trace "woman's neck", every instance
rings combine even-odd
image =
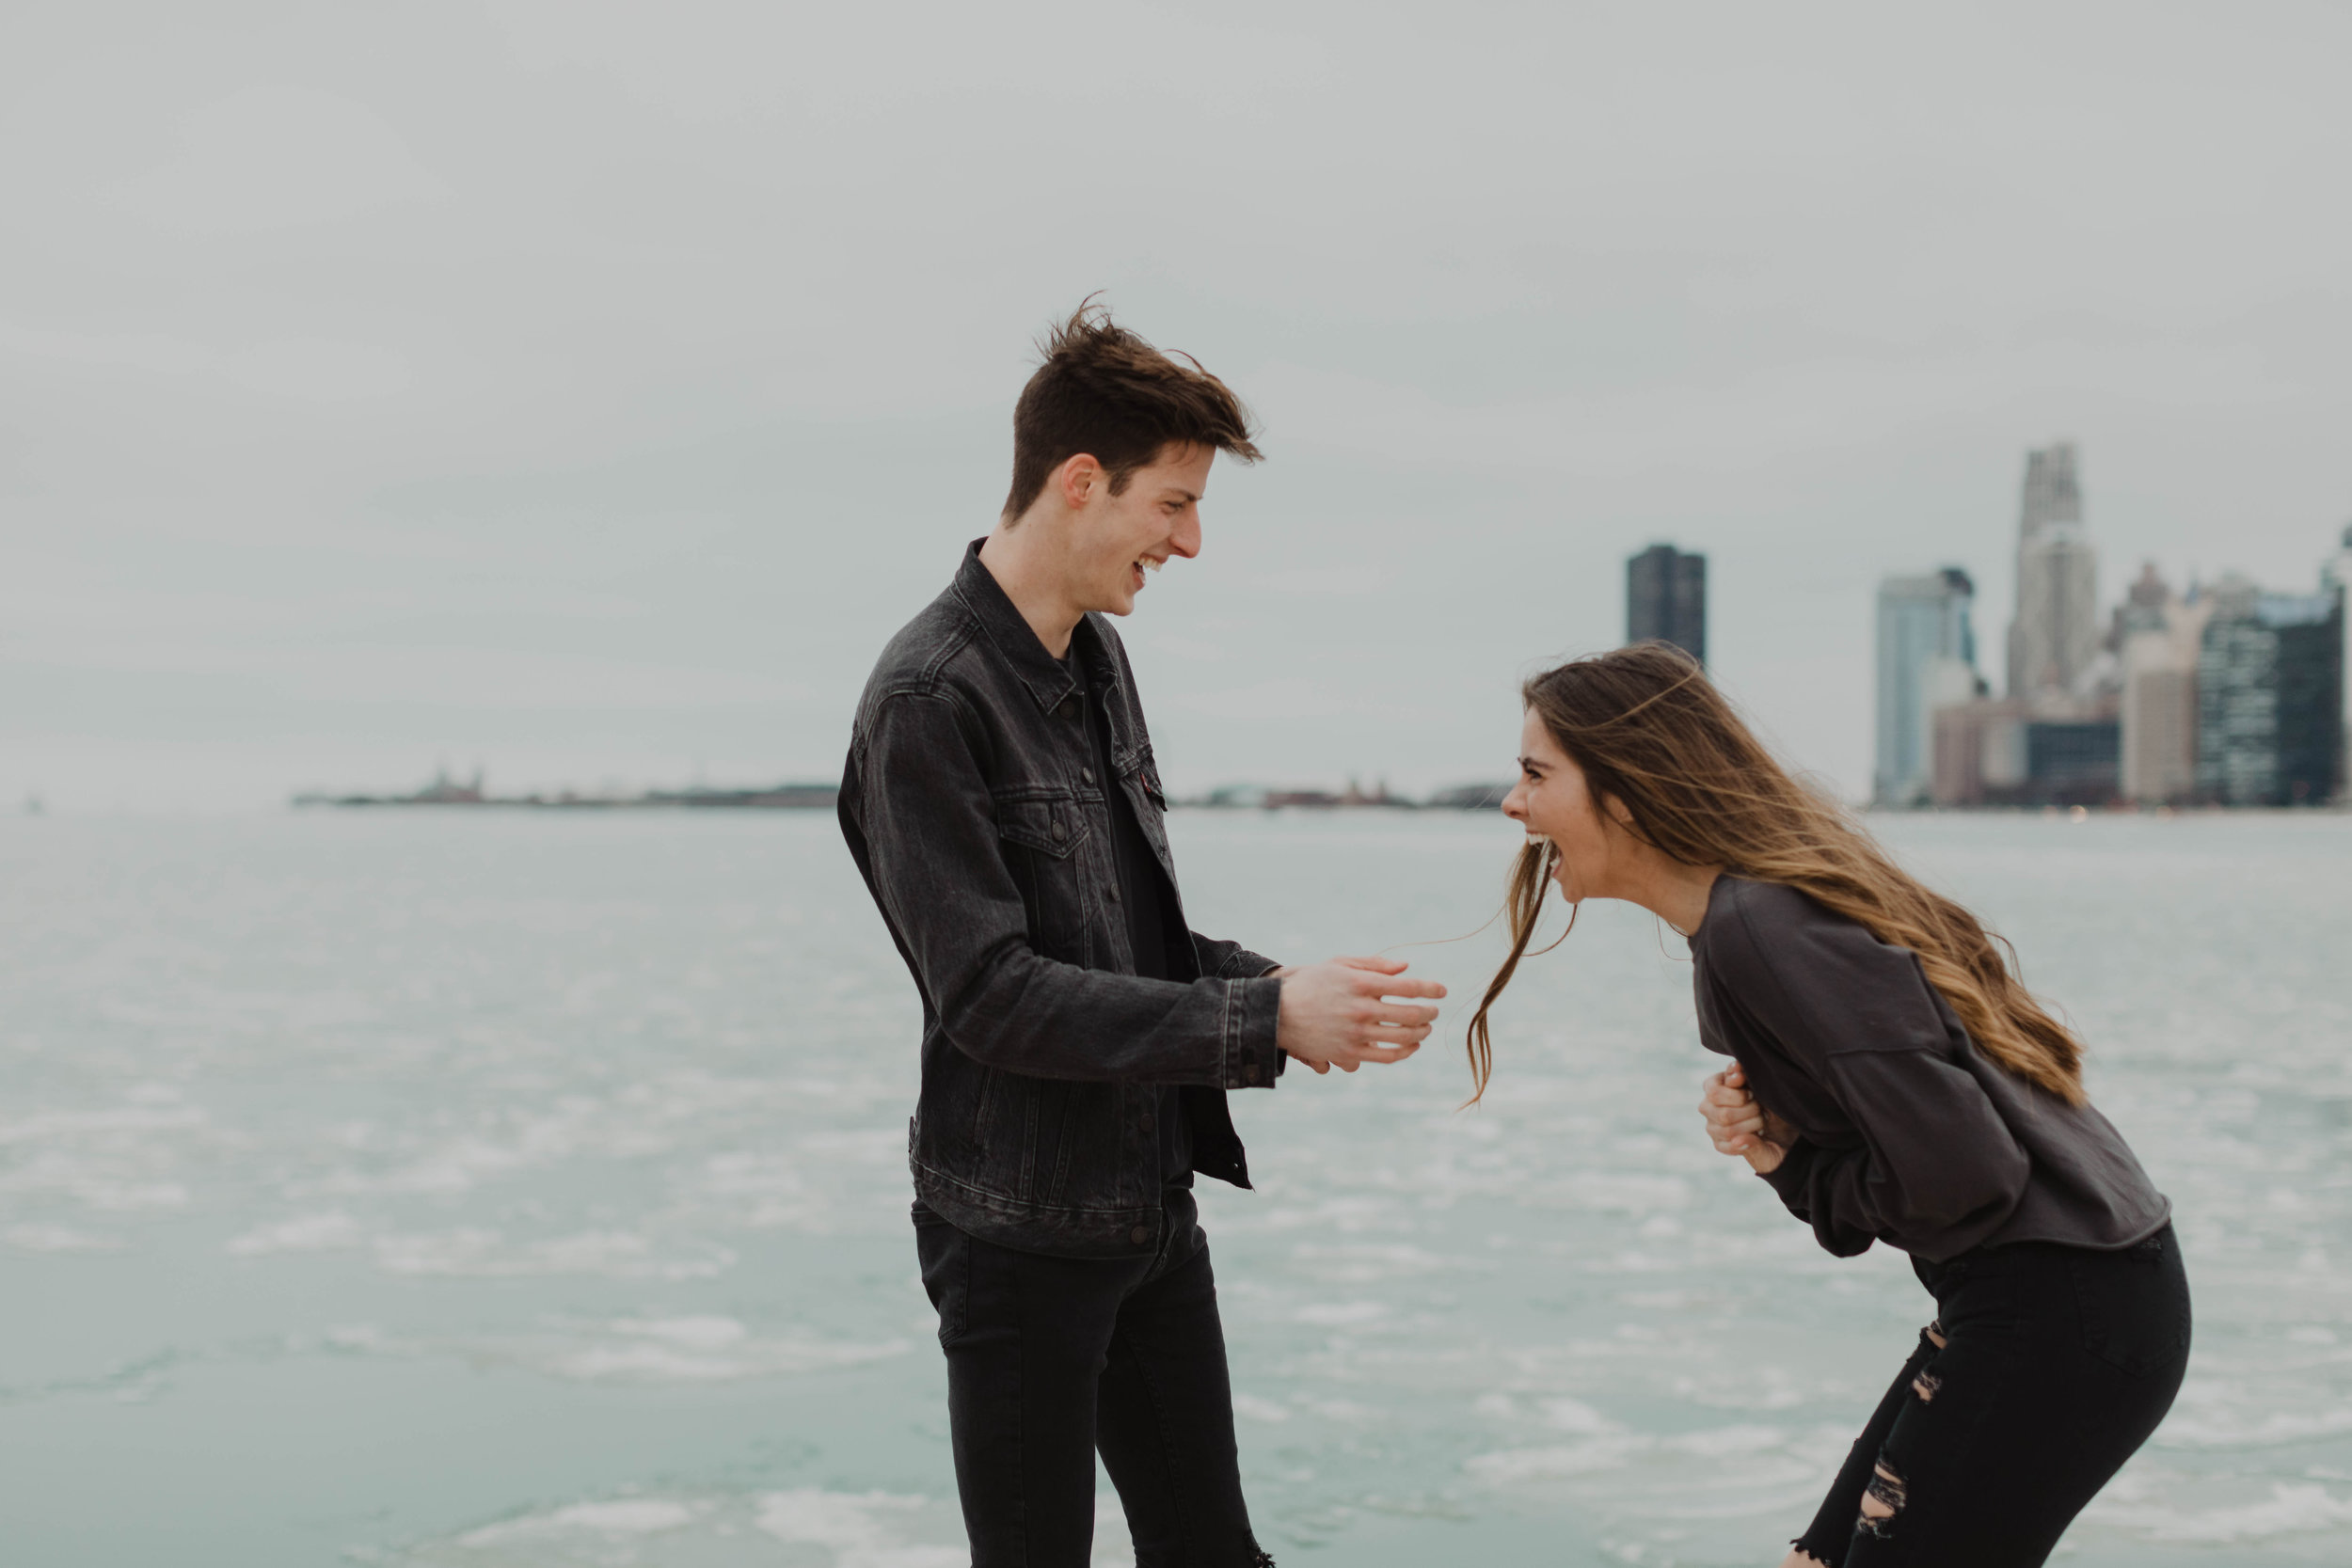
[[[1705,918],[1713,886],[1722,873],[1719,867],[1688,865],[1653,851],[1645,860],[1636,884],[1617,895],[1651,911],[1686,937],[1695,934]]]

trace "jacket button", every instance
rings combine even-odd
[[[1153,1132],[1155,1124],[1153,1116],[1147,1112],[1140,1117],[1140,1128],[1143,1132],[1148,1133]]]
[[[1107,897],[1110,902],[1116,904],[1121,901],[1121,895],[1119,888],[1115,882],[1106,887]]]
[[[1089,767],[1081,767],[1081,778],[1084,783],[1090,784],[1095,782],[1095,776]]]
[[[1151,1240],[1152,1232],[1150,1227],[1139,1225],[1131,1229],[1131,1242],[1137,1246],[1145,1244]]]
[[[1057,843],[1065,840],[1067,835],[1067,829],[1061,820],[1057,819],[1051,822],[1050,836]]]

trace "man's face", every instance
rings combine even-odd
[[[1132,611],[1150,573],[1157,571],[1171,557],[1194,558],[1201,545],[1199,507],[1216,451],[1212,446],[1171,443],[1151,464],[1134,472],[1121,494],[1110,495],[1107,477],[1099,470],[1086,501],[1073,519],[1071,593],[1080,609],[1124,616]]]

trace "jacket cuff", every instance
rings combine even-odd
[[[1278,960],[1237,946],[1220,964],[1216,977],[1230,979],[1255,978],[1263,976],[1281,965]]]
[[[1222,1086],[1228,1089],[1273,1086],[1281,1069],[1283,1054],[1277,1040],[1281,981],[1268,978],[1252,978],[1228,981],[1224,1025]]]
[[[1774,1190],[1793,1214],[1800,1218],[1809,1217],[1810,1179],[1817,1150],[1816,1146],[1801,1139],[1788,1148],[1780,1164],[1772,1172],[1759,1174]]]

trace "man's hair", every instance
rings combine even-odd
[[[1038,343],[1043,361],[1025,386],[1014,411],[1014,470],[1004,515],[1016,519],[1033,504],[1058,466],[1079,452],[1094,456],[1108,475],[1110,494],[1120,495],[1136,471],[1151,464],[1171,444],[1200,444],[1230,453],[1245,463],[1263,456],[1251,439],[1248,412],[1229,388],[1185,355],[1182,364],[1135,333],[1113,323],[1108,309],[1090,296],[1066,321],[1050,330]]]

